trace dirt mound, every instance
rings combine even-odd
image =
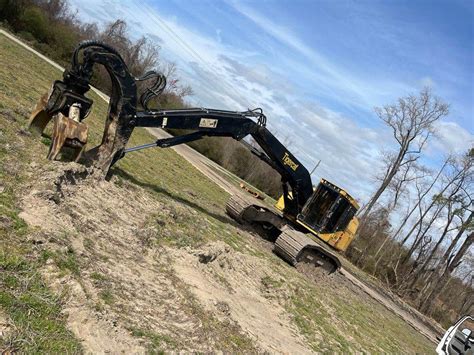
[[[272,280],[283,282],[280,275],[272,271],[271,265],[264,262],[259,258],[237,252],[222,242],[213,242],[198,250],[173,250],[169,252],[173,255],[175,269],[179,277],[191,286],[192,291],[204,306],[208,310],[223,320],[236,323],[266,351],[279,352],[283,349],[289,353],[308,353],[312,351],[304,345],[306,341],[298,334],[289,317],[277,299],[268,296],[271,289],[265,281]],[[280,287],[279,292],[279,297],[285,297],[284,293]]]
[[[150,217],[168,213],[169,206],[162,206],[148,191],[124,181],[107,181],[96,179],[94,171],[74,163],[53,163],[51,168],[40,173],[35,185],[30,186],[29,193],[22,199],[23,211],[20,216],[38,231],[30,238],[39,249],[47,252],[47,266],[42,271],[50,286],[60,294],[68,294],[64,307],[68,315],[68,326],[82,342],[86,352],[128,352],[137,353],[145,352],[146,345],[163,350],[179,349],[193,351],[208,352],[224,346],[223,350],[236,350],[236,344],[224,341],[227,334],[239,335],[240,328],[232,324],[214,324],[211,316],[204,312],[189,296],[187,285],[177,278],[169,265],[170,257],[167,250],[157,245],[158,234],[149,221]],[[248,350],[255,349],[249,340],[241,345]],[[210,328],[219,330],[210,334]],[[65,269],[73,274],[65,273],[61,268]]]
[[[113,313],[105,308],[99,310],[100,290],[93,287],[86,277],[87,270],[82,270],[82,261],[92,263],[101,256],[105,261],[106,256],[127,243],[125,236],[132,233],[134,227],[140,222],[126,213],[136,207],[126,203],[127,195],[133,191],[119,188],[112,183],[96,180],[94,170],[75,163],[53,163],[48,170],[42,171],[36,183],[22,201],[24,211],[19,215],[31,226],[37,227],[38,232],[29,238],[42,249],[47,250],[50,257],[45,268],[42,272],[49,285],[59,294],[68,294],[63,310],[68,314],[68,326],[82,342],[86,352],[145,352],[144,347],[139,344],[139,340],[131,336],[124,323],[118,321]],[[57,262],[73,271],[73,276],[66,275],[57,267],[53,261]],[[115,206],[122,206],[123,213],[112,211]],[[103,264],[94,267],[103,267],[104,271],[110,267]],[[115,241],[109,238],[116,235]]]

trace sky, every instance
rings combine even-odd
[[[144,35],[160,45],[162,59],[177,63],[180,80],[191,86],[194,94],[186,100],[194,106],[235,110],[262,107],[267,117],[267,127],[288,145],[290,149],[309,170],[321,159],[321,163],[312,177],[314,183],[325,178],[346,189],[361,202],[366,202],[376,187],[374,177],[380,169],[380,153],[397,147],[390,131],[375,114],[374,107],[394,103],[399,97],[417,93],[425,86],[430,86],[434,93],[450,104],[450,114],[436,125],[437,133],[426,146],[423,162],[433,169],[448,153],[461,153],[474,145],[474,2],[466,0],[437,1],[417,0],[408,1],[282,0],[239,1],[229,0],[144,0],[138,1],[98,0],[70,0],[81,19],[87,22],[97,22],[100,26],[119,18],[126,20],[133,38]]]

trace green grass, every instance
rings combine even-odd
[[[273,198],[254,186],[239,177],[231,172],[226,170],[215,166],[212,164],[207,165],[218,174],[225,178],[235,186],[240,188],[241,182],[254,191],[258,192],[264,199],[265,202],[271,205],[275,205],[277,201]]]
[[[116,184],[133,183],[149,191],[151,196],[161,202],[163,207],[148,219],[148,224],[156,229],[156,233],[144,243],[150,248],[162,245],[177,247],[198,247],[210,241],[222,240],[239,251],[261,257],[283,275],[281,279],[261,279],[263,287],[284,291],[290,295],[283,305],[293,318],[294,323],[314,350],[320,352],[368,352],[427,353],[433,351],[434,345],[410,328],[403,321],[380,305],[365,304],[360,297],[340,293],[338,288],[320,287],[308,281],[272,254],[251,245],[224,212],[228,194],[214,184],[173,151],[168,149],[150,149],[128,155],[113,168]],[[47,260],[52,260],[61,271],[79,279],[89,277],[100,289],[98,308],[114,307],[119,294],[115,294],[106,276],[96,272],[86,273],[83,268],[81,257],[72,250],[50,250],[45,247],[41,250],[28,241],[28,236],[37,232],[28,228],[19,216],[19,199],[27,183],[39,178],[30,164],[34,162],[39,166],[50,164],[46,159],[48,139],[24,133],[29,113],[40,96],[48,90],[53,81],[61,77],[61,73],[32,54],[0,35],[0,187],[3,191],[0,195],[0,306],[14,325],[6,340],[0,340],[0,348],[8,348],[30,353],[70,353],[81,352],[80,342],[67,330],[65,319],[61,313],[62,297],[54,295],[48,288],[38,271]],[[189,312],[202,320],[204,332],[219,339],[219,346],[231,352],[254,350],[253,343],[232,325],[222,323],[205,313],[184,284],[182,288],[188,302]],[[107,110],[106,104],[96,94],[90,93],[95,103],[92,114],[87,119],[90,129],[90,147],[100,141]],[[180,350],[183,345],[174,338],[137,328],[132,332],[147,342],[150,352],[160,352],[163,348]],[[144,129],[136,129],[130,141],[131,146],[156,140]],[[95,240],[85,238],[84,244],[85,250],[94,250]],[[235,185],[241,182],[229,176]],[[291,285],[286,285],[282,280],[289,280]]]
[[[106,276],[97,272],[93,272],[92,274],[91,272],[90,278],[95,281],[99,283],[101,283],[106,281],[109,279]]]
[[[43,81],[44,77],[57,76],[57,71],[46,65],[40,65],[38,60],[21,48],[0,35],[0,183],[2,190],[0,197],[0,307],[14,326],[0,341],[0,350],[17,351],[21,353],[81,353],[81,344],[65,326],[65,316],[61,313],[62,305],[62,298],[52,293],[46,285],[39,272],[45,260],[35,249],[34,245],[26,237],[33,233],[19,216],[18,197],[23,184],[28,178],[25,173],[32,161],[42,161],[48,148],[39,142],[34,142],[24,129],[29,112],[41,92],[47,89],[49,84]],[[71,259],[64,258],[64,267],[75,269]],[[31,144],[31,150],[26,148]]]
[[[0,305],[7,313],[16,328],[14,332],[7,334],[6,338],[0,339],[0,349],[19,351],[23,353],[75,353],[80,352],[81,348],[80,344],[64,326],[64,317],[61,313],[61,300],[51,293],[40,276],[36,271],[38,264],[26,258],[20,258],[19,253],[6,255],[3,251],[0,255]]]
[[[148,343],[147,349],[150,354],[162,354],[166,353],[161,349],[165,346],[168,348],[176,348],[177,345],[173,338],[167,335],[159,334],[149,331],[138,328],[133,328],[133,327],[129,329],[133,336],[146,339]]]
[[[95,271],[90,274],[90,278],[95,285],[100,290],[98,294],[99,298],[101,299],[103,303],[110,306],[114,304],[115,298],[112,288],[112,283],[110,279],[105,275]]]
[[[341,353],[360,352],[379,353],[383,352],[394,353],[431,353],[434,349],[434,344],[409,326],[396,315],[372,299],[364,299],[356,294],[347,293],[343,288],[334,287],[323,280],[320,285],[310,284],[301,276],[288,273],[286,280],[289,280],[289,285],[284,282],[267,277],[261,279],[263,286],[267,289],[271,288],[274,292],[288,292],[288,287],[293,291],[289,293],[289,298],[284,304],[300,331],[306,338],[312,349],[317,352]]]
[[[110,289],[107,289],[100,291],[99,295],[102,300],[103,300],[105,304],[109,305],[113,304],[114,300],[114,297],[112,292]]]
[[[56,265],[60,270],[69,272],[78,278],[80,275],[80,267],[78,259],[73,249],[68,247],[66,251],[62,252],[56,252],[52,254],[53,259]]]
[[[14,209],[16,202],[12,192],[16,183],[7,178],[1,180],[7,187],[7,192],[2,193],[0,199],[1,203],[0,207],[2,219],[2,224],[0,231],[0,305],[6,312],[14,323],[16,331],[5,339],[0,339],[0,348],[9,349],[21,349],[26,352],[42,353],[75,352],[80,349],[79,344],[66,329],[64,325],[64,317],[60,314],[61,306],[61,301],[53,296],[43,282],[37,270],[41,265],[41,258],[35,258],[32,254],[32,246],[27,244],[24,239],[28,232],[26,225],[18,216],[18,211]]]

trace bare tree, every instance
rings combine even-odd
[[[177,74],[177,67],[175,63],[165,61],[160,58],[160,46],[146,37],[141,37],[134,41],[129,38],[127,24],[122,18],[108,24],[103,31],[99,33],[99,39],[111,45],[118,50],[127,66],[132,74],[138,77],[151,70],[155,70],[165,75],[167,82],[166,88],[161,95],[153,100],[161,106],[172,108],[176,106],[180,107],[184,105],[183,98],[192,94],[192,90],[190,86],[182,84]],[[99,75],[102,82],[108,82],[108,75],[104,68],[99,68]],[[139,91],[147,88],[150,84],[148,81],[138,82]],[[89,31],[95,27],[90,28],[83,28],[84,31]],[[110,90],[110,84],[104,88]]]
[[[470,220],[472,220],[472,211],[466,221],[463,221],[463,216],[464,214],[472,203],[471,198],[466,202],[463,196],[457,195],[458,189],[455,189],[447,199],[446,210],[447,208],[446,220],[442,232],[433,248],[432,249],[429,254],[418,269],[414,274],[409,287],[413,287],[420,278],[425,275],[425,272],[446,239],[450,232],[458,228],[463,233],[466,226],[470,224]],[[452,227],[452,223],[457,216],[461,221],[461,227]]]
[[[412,215],[417,209],[427,195],[436,184],[446,166],[451,158],[447,158],[444,162],[442,166],[435,177],[432,181],[430,185],[426,188],[422,194],[418,193],[418,197],[414,205],[410,210],[405,216],[394,234],[392,238],[396,239]],[[417,188],[420,193],[420,191],[417,183]],[[417,180],[414,181],[417,182]]]
[[[416,164],[416,162],[411,162],[410,164],[406,164],[402,169],[402,173],[394,178],[388,187],[392,193],[393,198],[389,205],[388,209],[392,211],[396,209],[400,199],[403,195],[408,194],[407,189],[407,185],[417,181],[426,177],[429,172],[427,168]],[[422,199],[418,198],[415,206],[411,208],[409,207],[403,222],[402,222],[394,235],[388,233],[385,238],[377,250],[374,256],[376,260],[374,268],[374,274],[375,274],[384,254],[384,249],[387,243],[391,239],[395,239],[398,234],[417,207],[421,200]],[[390,159],[386,163],[391,164]]]
[[[435,208],[434,212],[426,222],[422,219],[427,215],[423,213],[418,222],[419,227],[413,242],[408,251],[404,256],[401,263],[406,263],[410,259],[414,253],[418,248],[423,241],[424,237],[431,228],[433,224],[437,221],[441,214],[444,208],[448,203],[449,199],[445,198],[442,196],[437,196],[433,199]]]
[[[472,169],[473,163],[473,157],[470,152],[458,158],[450,157],[447,161],[450,168],[438,193],[434,195],[427,207],[423,210],[420,202],[419,207],[420,216],[400,243],[402,247],[417,229],[410,247],[400,251],[395,267],[397,271],[400,264],[404,266],[404,273],[403,282],[398,285],[398,291],[404,293],[410,293],[420,278],[426,275],[427,268],[450,232],[460,228],[461,232],[452,242],[440,265],[444,267],[448,257],[464,232],[462,225],[455,227],[450,226],[456,216],[460,218],[472,203],[471,193],[467,191],[472,184],[473,173]],[[433,238],[424,238],[434,223],[438,223],[444,220],[444,228],[433,248],[429,248]],[[429,289],[434,279],[435,273],[433,273],[423,280],[423,290]],[[417,185],[419,198],[421,201],[420,190]],[[422,297],[419,292],[418,298]]]
[[[433,302],[436,298],[442,291],[444,286],[449,279],[449,277],[459,266],[462,263],[464,255],[469,251],[469,249],[474,242],[474,232],[470,232],[470,233],[465,239],[461,246],[456,253],[450,256],[448,262],[444,268],[442,274],[435,283],[428,295],[420,305],[420,310],[425,313],[428,313],[432,307]]]
[[[431,304],[445,286],[451,275],[461,263],[466,255],[469,256],[469,250],[474,241],[474,214],[473,193],[472,189],[474,186],[474,173],[473,169],[474,163],[474,149],[472,149],[461,159],[457,169],[458,172],[462,172],[460,181],[462,182],[458,190],[462,190],[468,201],[463,201],[460,207],[460,211],[456,211],[454,215],[459,217],[461,221],[457,228],[457,232],[446,250],[439,260],[438,265],[429,276],[424,281],[426,285],[418,297],[420,308],[423,312],[428,312],[431,308]],[[455,251],[465,232],[468,234],[461,246],[457,251]],[[463,218],[464,211],[469,211],[467,218]],[[473,259],[466,258],[468,261]]]
[[[441,118],[447,115],[449,111],[449,105],[445,103],[440,99],[432,94],[430,88],[424,88],[418,96],[410,95],[406,97],[400,98],[396,104],[388,105],[381,108],[376,108],[375,110],[380,119],[384,121],[392,130],[393,135],[398,145],[398,150],[394,153],[394,157],[390,165],[387,166],[384,172],[382,182],[366,206],[361,217],[362,223],[402,167],[415,161],[419,158],[421,152],[428,139],[434,132],[434,123]]]
[[[393,210],[398,206],[398,203],[401,197],[407,193],[407,185],[417,180],[422,179],[429,173],[428,169],[416,163],[416,161],[411,161],[411,162],[402,166],[399,173],[395,175],[395,176],[388,186],[388,190],[392,191],[393,198],[390,204],[390,209]]]
[[[56,21],[64,23],[72,24],[76,22],[77,10],[74,12],[72,12],[67,0],[36,0],[36,5],[43,9],[49,18],[50,21]]]
[[[446,163],[450,165],[452,169],[452,171],[450,175],[446,177],[445,181],[440,191],[433,197],[431,201],[422,213],[421,210],[421,205],[417,204],[420,210],[420,216],[416,223],[412,227],[407,233],[401,242],[402,246],[409,240],[415,230],[420,227],[424,220],[424,219],[433,208],[439,206],[440,199],[443,199],[443,195],[454,185],[459,187],[464,185],[467,178],[469,179],[470,170],[472,166],[472,160],[468,154],[462,161],[462,165],[460,168],[458,165],[458,161],[452,157],[448,158],[445,162],[445,164],[440,172],[443,170]],[[423,197],[427,195],[424,193]]]
[[[361,265],[365,268],[369,265],[370,256],[374,254],[373,250],[377,245],[376,240],[380,240],[380,235],[384,240],[389,235],[389,231],[391,227],[389,219],[390,211],[386,208],[378,205],[367,218],[366,222],[359,231],[359,237],[357,240],[358,244],[362,246],[361,250],[358,252],[358,256],[354,263]]]
[[[458,318],[465,314],[472,314],[472,310],[474,307],[474,275],[471,273],[474,268],[474,261],[471,256],[470,263],[468,267],[468,272],[464,277],[463,281],[465,281],[466,287],[464,291],[459,295],[462,297],[462,301],[459,304],[458,314],[457,316]]]
[[[458,230],[458,231],[447,249],[443,255],[440,260],[440,265],[446,264],[449,263],[449,259],[451,256],[452,251],[455,249],[459,241],[462,237],[465,232],[469,232],[473,230],[474,230],[474,211],[471,210],[470,214],[466,221],[462,223]]]

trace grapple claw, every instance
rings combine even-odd
[[[130,73],[125,63],[117,51],[106,44],[96,41],[87,41],[80,44],[74,52],[71,67],[63,71],[63,78],[54,82],[48,95],[43,96],[35,108],[30,118],[29,127],[42,133],[50,121],[54,119],[54,126],[48,159],[56,159],[64,147],[69,147],[73,149],[74,153],[72,157],[68,154],[62,154],[62,160],[77,160],[81,157],[82,162],[101,170],[105,177],[112,163],[122,156],[125,147],[135,127],[137,96],[137,91],[135,79]],[[94,148],[84,153],[88,130],[86,125],[82,123],[87,117],[94,101],[84,95],[90,90],[90,84],[93,74],[93,67],[97,64],[103,65],[109,74],[112,81],[112,87],[107,118],[101,143]],[[149,90],[148,95],[144,97],[142,102],[145,106],[149,99],[164,89],[164,77],[161,76],[156,85]]]
[[[43,133],[48,123],[54,118],[54,125],[49,152],[47,158],[54,161],[65,146],[72,149],[72,153],[68,158],[72,161],[78,161],[82,154],[87,143],[88,129],[87,125],[80,122],[81,114],[81,104],[71,104],[69,107],[69,117],[63,115],[60,111],[56,113],[52,113],[48,106],[51,92],[43,95],[36,105],[30,116],[29,125],[29,129]]]
[[[46,111],[46,106],[48,101],[49,93],[44,94],[37,103],[29,118],[28,129],[36,131],[41,134],[44,130],[53,117],[51,114]]]
[[[84,150],[87,143],[88,129],[87,125],[65,116],[59,112],[54,118],[54,126],[51,145],[49,150],[48,159],[55,160],[64,147],[69,147],[73,152],[69,160],[78,162]]]

